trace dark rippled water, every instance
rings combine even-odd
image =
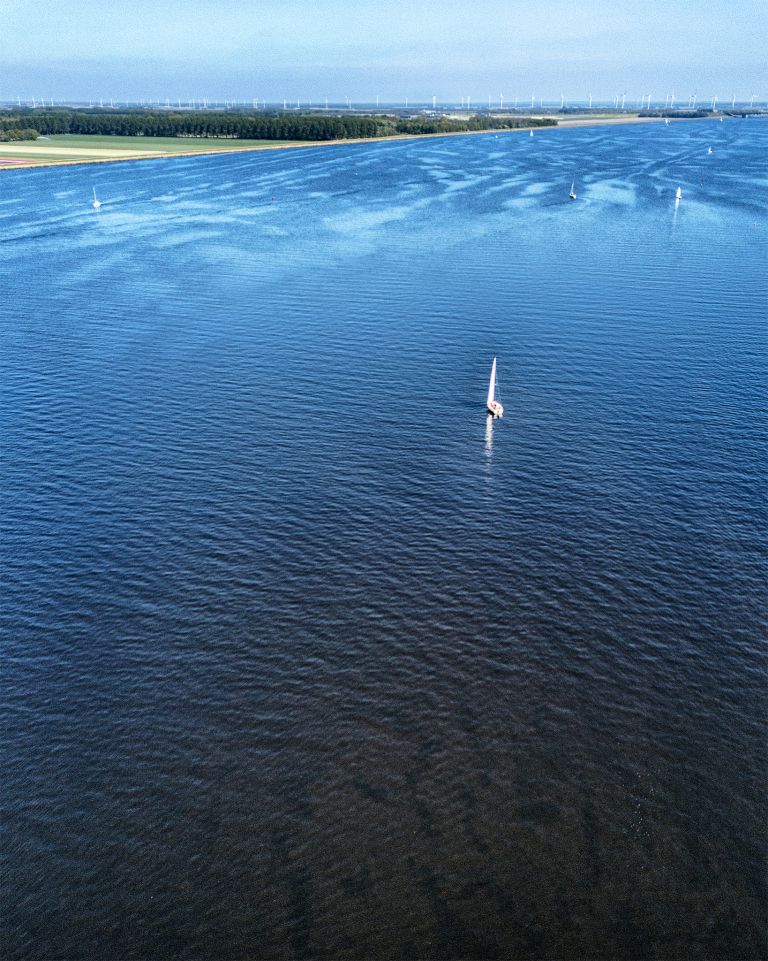
[[[3,958],[8,959],[548,959],[752,960],[765,957],[766,297],[767,123],[731,121],[512,134],[1,173],[0,178],[2,429]],[[483,399],[492,355],[497,355],[505,420],[487,426]],[[105,204],[97,213],[88,206],[94,184]],[[575,176],[579,201],[565,199]]]

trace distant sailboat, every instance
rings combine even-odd
[[[575,181],[573,181],[571,186],[569,194],[569,199],[572,200],[578,199],[575,190]]]
[[[709,145],[707,152],[708,155],[712,155],[713,153],[712,147],[710,146]]]
[[[496,398],[496,357],[493,357],[487,400],[487,409],[494,419],[503,417],[504,410],[502,405]]]
[[[678,186],[676,193],[676,202],[678,203],[681,201],[682,197],[682,188]]]
[[[99,209],[102,204],[98,199],[96,194],[95,187],[93,187],[93,198],[92,207],[95,209]]]
[[[529,136],[532,137],[534,136],[534,134],[533,130],[530,130],[529,132]]]
[[[669,119],[665,117],[664,122],[665,127],[668,126],[669,126]]]

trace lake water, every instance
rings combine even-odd
[[[629,959],[747,961],[766,957],[766,346],[767,122],[731,121],[554,130],[36,170],[0,173],[0,337],[2,456],[3,959],[21,959],[349,959]],[[483,405],[494,354],[506,417],[489,426]],[[104,207],[89,207],[94,185]]]

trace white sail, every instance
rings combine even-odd
[[[682,188],[678,186],[676,193],[676,199],[679,201],[682,197]]]
[[[496,357],[493,358],[487,400],[487,405],[489,409],[495,398],[496,372]]]

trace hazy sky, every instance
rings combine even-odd
[[[506,99],[538,97],[607,98],[626,91],[630,103],[646,92],[662,99],[673,87],[680,101],[696,90],[700,99],[768,96],[768,4],[763,0],[667,0],[562,0],[479,0],[475,3],[452,0],[225,0],[183,3],[178,0],[128,0],[124,3],[99,0],[0,0],[0,100],[36,97],[142,99],[309,99],[396,100],[458,100],[469,95],[477,103],[502,92]]]

